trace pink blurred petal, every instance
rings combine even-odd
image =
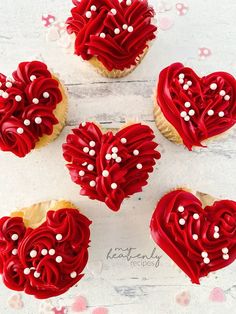
[[[73,304],[72,305],[72,311],[77,312],[81,312],[86,310],[87,308],[87,300],[83,297],[81,296],[77,296],[79,297],[76,297]]]
[[[164,17],[160,18],[160,19],[158,24],[161,29],[165,31],[166,30],[170,29],[173,26],[174,22],[170,17]]]
[[[226,297],[224,292],[221,288],[217,287],[215,287],[215,289],[214,287],[210,293],[209,298],[209,299],[214,302],[224,302],[226,301]]]
[[[92,314],[108,314],[108,309],[103,307],[97,307],[99,308],[95,308],[92,312]]]

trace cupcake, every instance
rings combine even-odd
[[[73,2],[75,6],[71,11],[72,16],[68,18],[67,22],[68,26],[68,32],[74,36],[75,40],[75,54],[90,62],[101,75],[113,78],[124,77],[134,70],[141,61],[148,50],[150,43],[155,37],[156,27],[153,23],[154,11],[149,5],[147,0],[129,0],[123,1],[117,0],[109,1],[95,0],[91,1],[83,0],[79,1],[75,0]]]
[[[2,217],[0,220],[0,271],[4,284],[10,289],[18,291],[23,291],[27,294],[33,295],[39,299],[44,299],[60,295],[76,284],[83,276],[82,272],[88,260],[88,250],[90,234],[89,226],[91,222],[83,215],[76,208],[71,202],[63,201],[52,201],[36,204],[28,208],[22,209],[14,213],[9,217]]]
[[[161,71],[159,78],[155,97],[154,114],[157,127],[164,136],[171,141],[177,144],[184,144],[190,151],[194,147],[206,147],[206,141],[215,138],[224,133],[234,126],[236,122],[236,81],[233,76],[225,72],[216,72],[200,78],[191,68],[185,67],[180,63],[174,63]]]
[[[149,126],[138,123],[129,125],[124,127],[115,134],[111,131],[103,133],[100,127],[94,123],[90,122],[83,122],[68,135],[66,142],[63,146],[63,155],[67,163],[67,167],[70,173],[72,181],[81,187],[80,194],[88,196],[91,199],[95,199],[105,203],[112,211],[118,211],[124,199],[138,192],[142,191],[142,187],[147,185],[147,180],[154,167],[156,160],[160,158],[160,155],[155,148],[159,145],[153,141],[154,137],[154,133]]]
[[[178,189],[164,195],[158,203],[152,217],[150,226],[153,239],[156,243],[179,267],[190,279],[192,283],[199,284],[200,278],[225,267],[234,262],[236,257],[236,202],[229,200],[217,200],[207,194],[196,192],[194,193],[186,189]]]
[[[17,70],[12,73],[12,77],[8,78],[4,74],[0,74],[0,150],[11,152],[17,156],[22,157],[26,156],[29,152],[35,148],[40,148],[52,141],[58,136],[64,126],[67,109],[67,98],[65,90],[58,78],[48,70],[46,64],[38,61],[23,62],[18,65]]]

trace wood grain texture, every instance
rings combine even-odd
[[[69,114],[67,124],[61,135],[56,141],[39,151],[35,151],[21,160],[8,153],[1,153],[0,160],[1,171],[0,182],[1,215],[6,215],[17,207],[22,207],[44,200],[64,198],[76,203],[87,216],[93,221],[90,259],[84,279],[75,287],[63,296],[53,299],[53,305],[71,305],[74,296],[82,294],[88,299],[89,305],[88,314],[96,306],[106,306],[111,314],[143,314],[214,313],[219,314],[227,312],[232,313],[236,305],[236,263],[202,280],[201,286],[191,285],[188,278],[175,267],[167,256],[157,248],[157,254],[161,256],[159,267],[151,266],[134,266],[125,259],[111,260],[107,259],[107,254],[110,248],[136,248],[138,253],[149,254],[155,246],[149,235],[149,221],[157,200],[167,191],[177,186],[186,186],[223,198],[236,199],[236,131],[232,130],[227,137],[211,143],[208,149],[198,149],[191,153],[182,147],[170,143],[157,131],[153,119],[153,96],[157,75],[162,68],[175,61],[180,61],[195,68],[199,74],[205,74],[217,70],[224,70],[236,75],[236,47],[235,43],[236,33],[235,23],[236,1],[230,0],[223,2],[216,0],[188,0],[189,10],[188,15],[181,17],[177,16],[174,6],[177,1],[169,1],[173,6],[173,10],[158,15],[158,19],[168,14],[174,21],[174,25],[168,32],[160,31],[158,37],[140,66],[130,76],[117,80],[106,79],[100,76],[88,65],[77,57],[67,53],[56,44],[45,40],[45,29],[41,23],[41,14],[52,13],[62,20],[66,18],[71,7],[71,1],[65,0],[6,0],[0,2],[0,58],[1,72],[9,74],[20,61],[39,58],[47,63],[60,77],[64,81],[69,93]],[[144,121],[154,129],[162,156],[150,178],[149,185],[140,193],[125,201],[119,213],[110,212],[103,204],[79,196],[79,188],[71,182],[62,157],[61,145],[72,127],[85,120],[99,121],[104,127],[119,127],[127,120]],[[41,302],[28,296],[22,296],[25,306],[21,313],[27,314],[38,313]],[[16,311],[7,307],[6,300],[12,293],[0,283],[0,313],[12,314]],[[209,301],[209,293],[216,285],[226,291],[227,303],[214,303]],[[175,295],[182,291],[189,291],[191,295],[190,305],[182,307],[175,302]],[[204,61],[198,58],[198,48],[203,46],[211,48],[213,55]],[[151,2],[157,9],[158,1],[152,0]]]

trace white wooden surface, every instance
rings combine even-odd
[[[236,131],[232,132],[227,138],[211,144],[208,149],[190,152],[169,142],[161,136],[154,126],[152,113],[153,103],[153,92],[157,75],[161,69],[174,61],[181,61],[188,65],[192,66],[202,74],[217,70],[224,70],[236,75],[236,47],[235,43],[236,33],[235,23],[236,7],[236,0],[188,0],[189,12],[181,17],[176,14],[175,8],[165,14],[159,14],[159,18],[166,15],[174,19],[174,26],[168,31],[159,31],[158,37],[147,56],[135,72],[123,79],[114,81],[102,78],[77,57],[67,53],[56,44],[45,40],[45,30],[41,22],[41,14],[52,13],[62,20],[66,18],[71,7],[70,0],[0,0],[0,71],[9,75],[19,62],[39,57],[58,73],[65,82],[70,94],[68,123],[61,135],[56,141],[39,151],[35,151],[23,159],[19,159],[8,153],[0,153],[0,196],[1,202],[0,215],[6,215],[12,210],[41,200],[63,198],[74,201],[89,218],[93,220],[90,259],[85,277],[78,285],[62,296],[52,300],[53,304],[70,304],[76,295],[84,295],[90,304],[87,313],[91,313],[93,307],[101,305],[106,306],[111,314],[208,313],[232,313],[236,305],[236,263],[202,280],[201,286],[191,285],[188,278],[175,267],[167,256],[157,249],[157,253],[162,256],[159,267],[133,267],[125,260],[107,261],[106,256],[110,248],[137,248],[137,252],[150,254],[155,245],[149,235],[149,222],[157,200],[165,192],[177,185],[185,185],[223,198],[236,199],[236,144]],[[156,130],[156,138],[160,145],[162,158],[158,163],[148,185],[143,192],[124,202],[121,210],[117,213],[113,213],[102,204],[78,195],[79,188],[71,182],[62,157],[61,146],[73,126],[84,120],[93,120],[105,123],[110,127],[116,127],[127,118],[143,120]],[[13,294],[0,283],[0,313],[17,313],[7,305],[6,300]],[[20,313],[38,313],[41,301],[23,295],[24,307]],[[225,290],[227,301],[223,303],[216,303],[209,301],[209,292],[217,286]],[[190,304],[186,307],[181,306],[175,302],[175,295],[183,290],[191,294]],[[198,58],[198,48],[204,46],[211,48],[213,55],[204,61]],[[157,8],[157,0],[151,2]],[[176,1],[168,1],[174,5]]]

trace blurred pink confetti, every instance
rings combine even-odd
[[[80,296],[76,297],[72,305],[72,311],[77,312],[81,312],[86,310],[87,306],[87,301],[83,296]]]
[[[224,292],[221,288],[217,287],[215,287],[215,289],[214,287],[210,293],[209,298],[209,299],[214,302],[224,302],[226,301],[226,297]]]
[[[62,306],[64,307],[57,308],[57,307],[52,308],[52,310],[54,313],[55,314],[66,314],[68,312],[66,307]]]
[[[108,309],[103,307],[98,307],[100,308],[95,308],[92,312],[92,314],[108,314]]]
[[[172,8],[172,6],[169,2],[165,1],[160,1],[158,6],[157,8],[157,12],[159,13],[163,13],[167,11],[170,11]]]
[[[187,5],[183,3],[177,3],[176,6],[177,13],[179,16],[183,16],[186,15],[189,9]]]
[[[159,23],[160,24],[158,24],[161,29],[165,31],[166,30],[170,29],[173,26],[174,22],[171,18],[166,16],[167,17],[164,17],[160,18]]]
[[[201,59],[204,59],[212,55],[212,53],[210,49],[205,47],[202,47],[198,49],[198,54]]]
[[[54,16],[50,14],[43,14],[42,17],[42,21],[44,26],[47,27],[51,26],[55,21],[56,20],[55,16]]]
[[[7,304],[8,302],[8,306],[14,309],[22,309],[24,307],[24,303],[23,302],[20,294],[15,294],[13,295],[9,298]]]
[[[184,291],[176,295],[176,301],[179,305],[184,306],[185,306],[189,305],[191,297],[189,293],[190,292]]]

